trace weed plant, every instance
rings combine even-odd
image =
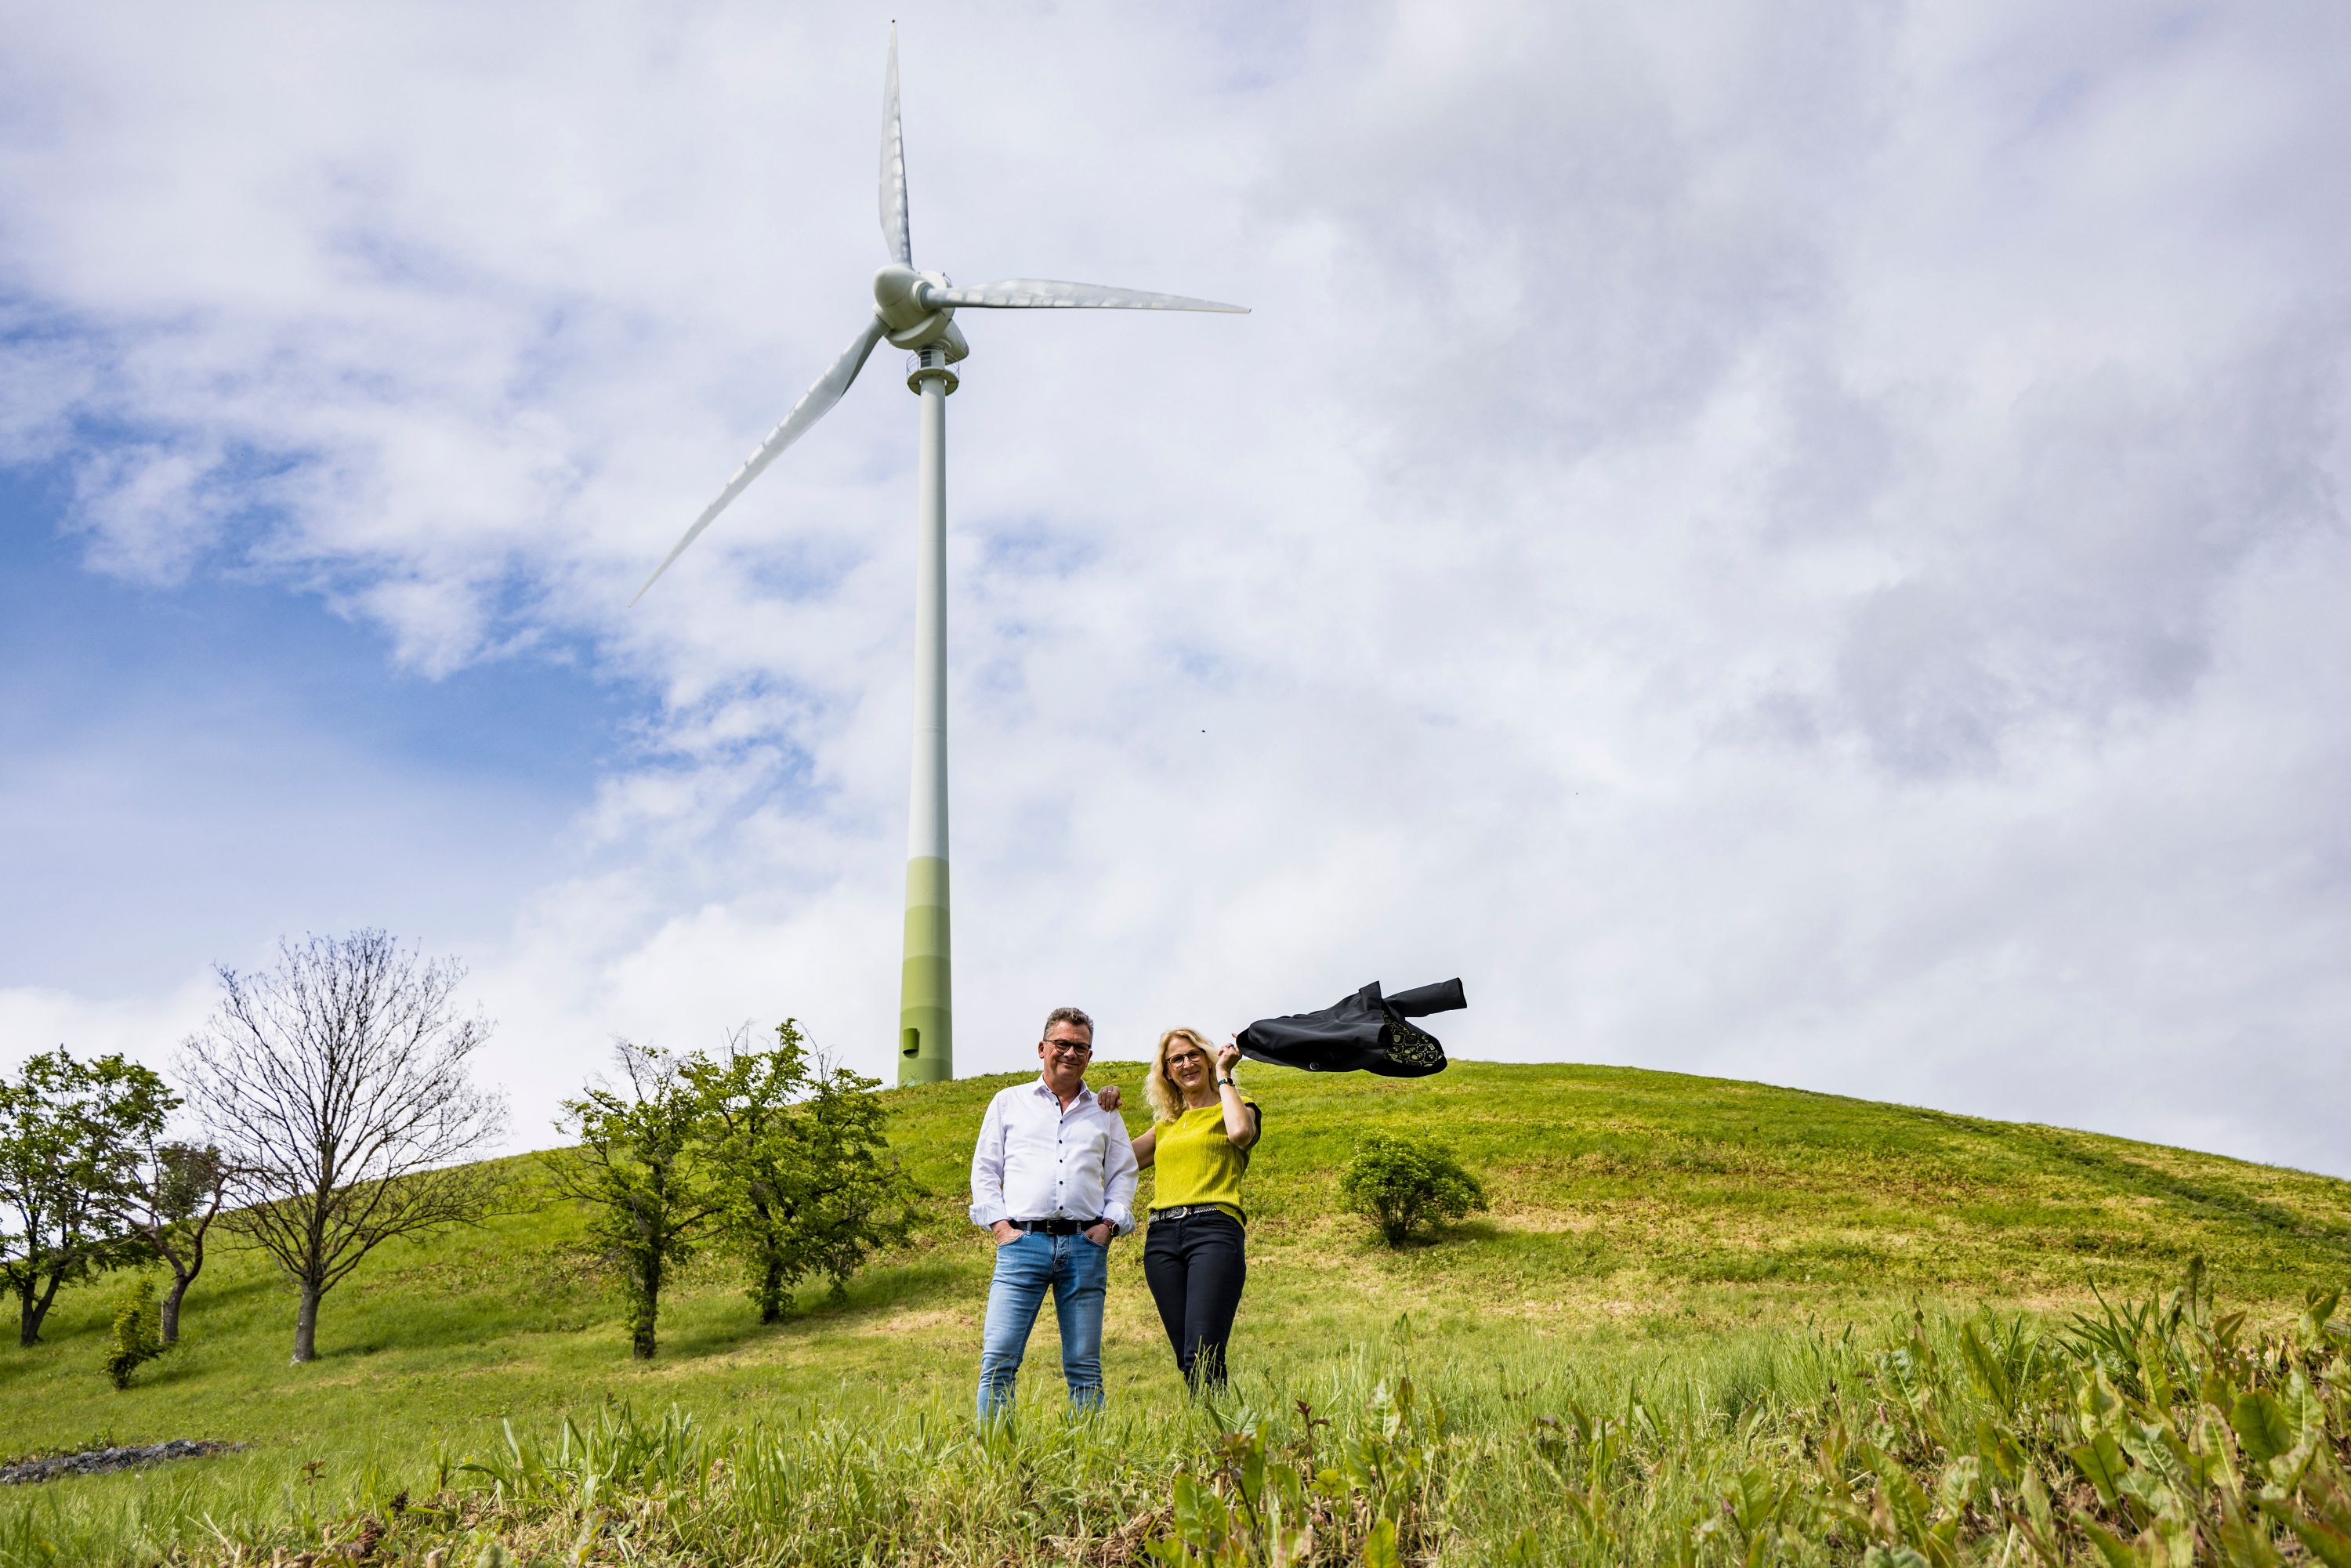
[[[137,1369],[164,1353],[166,1347],[160,1332],[160,1312],[152,1279],[143,1272],[137,1276],[114,1315],[110,1329],[110,1341],[101,1364],[115,1389],[127,1390]]]

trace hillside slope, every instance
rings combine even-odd
[[[1505,1354],[1533,1341],[1617,1357],[1803,1322],[1876,1321],[1909,1301],[2053,1308],[2168,1282],[2193,1253],[2208,1258],[2226,1298],[2284,1308],[2310,1285],[2351,1283],[2351,1183],[2144,1145],[1730,1082],[1623,1069],[1463,1062],[1416,1083],[1249,1068],[1268,1131],[1249,1175],[1252,1256],[1235,1363],[1341,1361],[1406,1336],[1464,1358]],[[691,1269],[664,1311],[661,1358],[632,1364],[613,1299],[579,1249],[579,1214],[549,1201],[474,1232],[387,1248],[324,1304],[316,1364],[288,1366],[293,1301],[254,1255],[225,1251],[188,1300],[184,1345],[119,1395],[96,1369],[119,1281],[68,1291],[37,1349],[0,1348],[0,1457],[76,1446],[102,1434],[125,1442],[204,1436],[252,1442],[251,1453],[187,1468],[232,1506],[292,1506],[296,1467],[322,1460],[320,1505],[430,1468],[434,1450],[491,1442],[503,1417],[526,1425],[617,1400],[725,1418],[931,1404],[952,1416],[968,1400],[990,1250],[961,1216],[969,1138],[1001,1075],[893,1092],[893,1138],[929,1197],[916,1241],[860,1276],[845,1302],[808,1295],[790,1322],[763,1330],[723,1259]],[[1390,1253],[1334,1205],[1339,1171],[1357,1138],[1374,1127],[1438,1135],[1489,1182],[1493,1207],[1432,1245]],[[1116,1251],[1104,1361],[1113,1406],[1174,1399],[1177,1390],[1131,1239]],[[1031,1350],[1029,1378],[1041,1397],[1054,1377],[1050,1313]],[[1137,1066],[1098,1067],[1134,1096],[1129,1124],[1142,1128]],[[130,1493],[136,1477],[44,1487]]]
[[[2351,1183],[2095,1134],[1971,1118],[1745,1082],[1629,1069],[1459,1062],[1437,1078],[1412,1082],[1250,1067],[1249,1090],[1265,1107],[1268,1133],[1249,1172],[1252,1256],[1289,1277],[1330,1271],[1402,1306],[1492,1307],[1558,1325],[1725,1312],[1730,1321],[1851,1297],[1947,1293],[2025,1303],[2085,1299],[2092,1281],[2110,1287],[2165,1282],[2199,1252],[2244,1297],[2294,1301],[2314,1275],[2351,1276]],[[1338,1173],[1364,1131],[1424,1132],[1445,1140],[1489,1183],[1492,1213],[1455,1231],[1452,1245],[1391,1256],[1370,1245],[1360,1222],[1336,1214]],[[937,1191],[960,1190],[971,1125],[1001,1077],[901,1092],[896,1131],[913,1170]],[[1132,1091],[1138,1070],[1117,1073]]]

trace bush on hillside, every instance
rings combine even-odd
[[[1343,1175],[1340,1190],[1346,1207],[1374,1221],[1387,1247],[1400,1247],[1416,1232],[1438,1218],[1458,1219],[1488,1207],[1484,1189],[1444,1145],[1425,1138],[1405,1138],[1377,1133],[1367,1135]]]
[[[160,1311],[152,1281],[143,1275],[138,1278],[113,1319],[110,1345],[102,1364],[116,1389],[127,1389],[138,1367],[162,1354],[165,1348],[160,1332]]]

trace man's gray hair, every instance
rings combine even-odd
[[[1069,1023],[1084,1028],[1091,1039],[1094,1031],[1093,1020],[1083,1009],[1066,1006],[1053,1009],[1047,1017],[1040,1038],[1049,1035],[1056,1023]]]

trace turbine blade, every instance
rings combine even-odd
[[[924,298],[934,305],[960,308],[1093,308],[1249,313],[1249,308],[1180,296],[1063,281],[1022,278],[1003,280],[972,287],[925,289]]]
[[[630,601],[632,606],[724,509],[746,489],[768,465],[837,403],[886,330],[878,318],[871,319],[859,336],[811,387],[742,465],[713,502],[698,517]]]
[[[886,248],[896,262],[911,267],[911,246],[906,181],[899,96],[896,31],[894,21],[892,25],[885,81],[884,110],[880,169],[880,216]]]

